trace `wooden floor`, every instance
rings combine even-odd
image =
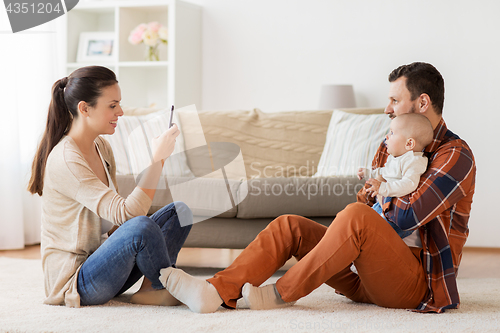
[[[500,248],[465,248],[459,273],[459,278],[500,278]],[[183,248],[179,254],[177,264],[178,266],[197,267],[228,267],[239,254],[243,250],[217,249]],[[0,256],[27,259],[40,259],[40,245],[27,246],[24,250],[16,250],[0,251]],[[294,264],[295,260],[293,258],[281,269],[286,269],[290,267]]]

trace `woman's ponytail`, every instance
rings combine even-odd
[[[46,162],[49,154],[55,146],[61,139],[65,133],[70,128],[72,121],[72,117],[66,105],[64,98],[64,91],[68,82],[68,78],[66,77],[55,82],[52,88],[52,96],[49,107],[46,127],[32,164],[32,172],[28,187],[28,191],[33,194],[37,193],[41,196],[43,192],[43,180]]]
[[[32,166],[32,172],[28,187],[28,191],[33,194],[37,193],[41,196],[43,191],[45,168],[48,157],[52,150],[70,129],[74,118],[78,116],[78,102],[85,101],[91,106],[95,106],[98,98],[101,94],[102,88],[117,83],[115,74],[110,70],[104,67],[96,66],[88,66],[76,70],[69,76],[56,81],[52,87],[52,96],[48,112],[46,127],[33,161]]]

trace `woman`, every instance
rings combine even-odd
[[[150,217],[145,216],[151,205],[164,161],[172,153],[179,131],[176,124],[152,141],[153,162],[150,168],[144,172],[140,183],[126,199],[117,194],[115,175],[116,168],[111,146],[100,134],[114,134],[119,118],[124,114],[120,106],[121,94],[115,74],[105,67],[91,66],[78,69],[65,78],[56,81],[53,87],[46,128],[32,165],[32,173],[28,190],[42,196],[42,227],[41,246],[47,304],[72,306],[103,304],[129,288],[144,275],[144,280],[140,290],[131,298],[132,302],[144,304],[173,305],[178,303],[159,282],[160,269],[174,266],[178,254],[192,226],[180,227],[179,220],[192,221],[192,214],[188,207],[181,202],[172,203],[162,208]]]

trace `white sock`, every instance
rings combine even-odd
[[[250,309],[255,310],[271,309],[284,307],[288,306],[292,306],[295,302],[288,302],[283,301],[276,288],[276,284],[272,284],[261,287],[253,287],[250,283],[246,283],[242,289],[242,295]]]
[[[222,303],[223,302],[214,286],[207,281],[193,277],[181,270],[170,267],[168,268],[160,269],[160,281],[171,294],[177,299],[188,306],[193,312],[202,313],[208,313],[215,312]]]

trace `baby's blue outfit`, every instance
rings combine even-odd
[[[415,231],[413,230],[403,231],[399,226],[392,222],[387,219],[383,213],[382,207],[381,206],[378,201],[371,207],[377,212],[377,213],[385,219],[398,234],[402,239],[410,235]]]

